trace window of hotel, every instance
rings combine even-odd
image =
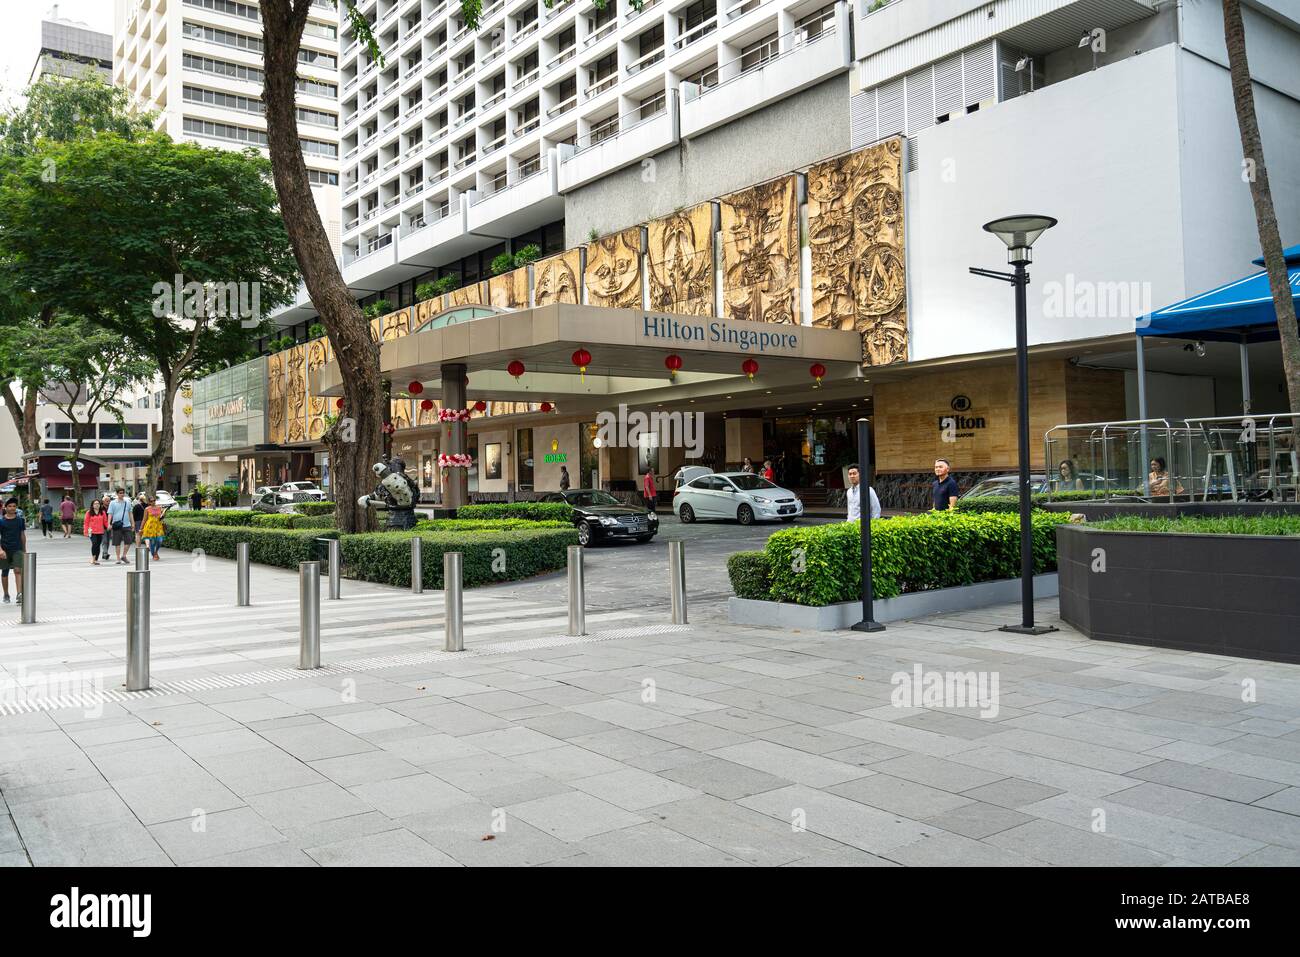
[[[576,77],[569,77],[560,83],[556,88],[557,102],[564,103],[576,95]]]
[[[298,62],[316,66],[328,69],[334,69],[337,65],[337,58],[332,55],[306,49],[300,49],[298,55]]]
[[[258,8],[255,6],[230,0],[184,0],[185,5],[197,7],[228,15],[255,21],[260,21]]]
[[[515,448],[517,467],[517,490],[522,491],[533,491],[534,483],[533,431],[529,428],[517,430]]]
[[[336,173],[317,170],[308,168],[308,178],[312,185],[319,185],[338,186],[338,174]]]
[[[597,84],[611,76],[617,71],[617,52],[614,51],[596,61],[593,68],[589,70],[590,83]]]
[[[259,99],[203,88],[186,85],[183,88],[183,97],[186,102],[208,105],[220,108],[256,114],[260,115],[264,112],[263,105]]]
[[[682,33],[686,33],[703,23],[716,18],[716,0],[698,0],[685,9],[679,19]]]
[[[639,118],[643,120],[648,119],[663,112],[666,105],[666,94],[664,90],[640,100],[639,108]]]
[[[617,17],[617,4],[614,0],[610,0],[603,9],[596,9],[594,17],[588,18],[589,30],[589,34],[597,32],[606,25],[614,21]]]
[[[574,46],[576,39],[576,28],[572,25],[559,33],[557,37],[557,48],[559,52],[563,53]]]
[[[693,83],[705,88],[710,88],[716,86],[718,82],[718,70],[716,64],[707,64],[694,74],[683,78],[684,83]]]
[[[471,457],[472,463],[468,469],[468,492],[478,492],[480,467],[478,451],[479,445],[477,434],[466,436],[466,453]]]
[[[260,53],[263,49],[262,40],[258,37],[219,29],[185,21],[183,25],[183,32],[185,36],[207,42]]]
[[[644,57],[661,48],[663,44],[664,32],[663,24],[659,23],[650,29],[639,35],[637,39],[639,56]]]
[[[768,36],[743,48],[740,63],[740,68],[742,72],[756,68],[776,57],[779,51],[777,34],[774,32]]]
[[[819,35],[833,25],[835,4],[832,3],[798,20],[795,26],[796,32],[802,31],[805,39],[811,39]]]
[[[320,23],[308,20],[304,27],[304,35],[319,37],[332,40],[337,38],[337,31],[335,27],[329,24]]]
[[[303,123],[337,129],[338,119],[335,114],[301,107],[297,107],[297,120]]]

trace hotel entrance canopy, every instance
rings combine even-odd
[[[435,317],[423,330],[381,343],[381,373],[396,385],[418,380],[428,387],[440,382],[444,364],[463,366],[469,378],[468,399],[566,402],[570,408],[606,406],[611,400],[632,403],[664,400],[657,392],[674,388],[684,395],[782,384],[812,387],[811,364],[823,364],[827,381],[861,379],[862,339],[856,331],[567,304],[553,304],[440,325]],[[313,376],[312,394],[334,396],[344,391],[337,361],[322,366]],[[573,353],[583,348],[592,356],[584,375],[572,362]],[[671,383],[665,360],[671,353],[682,357],[682,368]],[[750,357],[759,364],[755,379],[751,384],[741,366]],[[516,380],[505,369],[515,359],[525,364],[526,373]]]

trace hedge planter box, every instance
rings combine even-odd
[[[1090,638],[1266,660],[1300,663],[1300,536],[1236,535],[1105,530],[1075,525],[1057,527],[1060,617]]]
[[[873,601],[873,613],[878,622],[888,622],[920,618],[1020,601],[1021,585],[1020,579],[1008,579],[955,587],[907,593],[893,598]],[[817,606],[731,597],[728,606],[730,621],[737,624],[764,625],[814,631],[830,631],[847,629],[861,620],[862,604],[858,601]],[[1034,595],[1039,598],[1057,596],[1057,574],[1034,576]]]

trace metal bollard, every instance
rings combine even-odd
[[[36,576],[37,554],[33,552],[23,552],[21,618],[21,622],[25,624],[36,623]]]
[[[673,624],[688,624],[684,551],[684,543],[676,540],[668,544],[670,568],[670,589],[671,619]]]
[[[127,664],[126,687],[128,691],[142,691],[150,688],[149,640],[150,636],[150,572],[138,571],[128,571],[127,618]]]
[[[251,605],[250,590],[250,542],[239,542],[237,546],[237,606],[247,606]]]
[[[337,539],[328,539],[328,571],[329,599],[338,600],[341,596],[341,542]]]
[[[568,630],[566,634],[570,636],[585,636],[585,595],[584,550],[581,546],[572,545],[567,548],[568,572]]]
[[[308,670],[320,667],[320,563],[314,561],[299,563],[300,577],[299,581],[300,603],[300,641],[298,670]]]
[[[445,628],[445,650],[449,652],[464,651],[463,618],[462,552],[445,552],[443,558]]]
[[[149,566],[150,555],[148,547],[142,544],[135,544],[135,571],[149,571]]]
[[[420,595],[423,591],[422,539],[417,535],[411,539],[411,593]]]

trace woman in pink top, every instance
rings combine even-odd
[[[99,565],[99,555],[108,527],[108,517],[100,500],[96,499],[91,502],[90,509],[86,512],[83,522],[83,531],[92,541],[92,565]]]
[[[654,512],[657,499],[657,492],[653,470],[648,468],[643,479],[643,497],[645,501],[645,506],[649,511]]]

